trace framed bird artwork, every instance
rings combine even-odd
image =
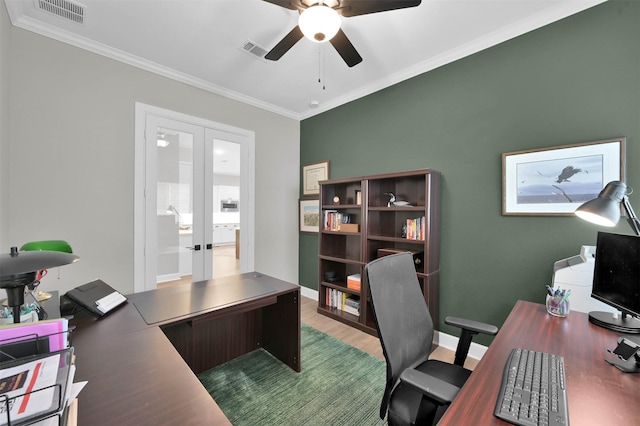
[[[531,150],[502,153],[502,215],[572,215],[581,204],[596,197],[608,182],[618,180],[625,181],[625,153],[626,137],[620,137],[611,139]]]

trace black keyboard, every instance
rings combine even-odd
[[[562,356],[541,352],[532,351],[520,348],[514,348],[511,353],[505,365],[497,402],[494,412],[495,416],[512,424],[526,426],[534,426],[543,425],[548,426],[569,425],[569,419],[565,381],[564,360]]]

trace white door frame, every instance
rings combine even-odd
[[[241,230],[240,235],[240,272],[249,272],[254,270],[255,226],[255,133],[251,131],[145,104],[136,102],[135,107],[134,182],[134,292],[140,292],[156,288],[155,270],[152,275],[147,273],[145,256],[146,232],[146,204],[145,200],[146,172],[145,156],[146,148],[145,138],[147,117],[149,115],[200,126],[211,132],[228,135],[241,145],[240,205],[242,206],[240,213]]]

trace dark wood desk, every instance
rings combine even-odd
[[[76,355],[76,381],[89,381],[78,398],[78,425],[124,425],[170,424],[191,425],[229,425],[227,418],[193,373],[202,371],[260,347],[264,348],[295,370],[300,372],[300,287],[262,274],[251,273],[129,295],[129,302],[101,319],[83,318],[72,320],[71,324],[76,326],[72,341]],[[170,295],[178,300],[186,295],[200,295],[204,292],[219,294],[221,290],[249,281],[262,284],[271,290],[267,294],[224,304],[148,325],[136,307],[135,302],[144,302],[159,295]]]
[[[614,349],[617,345],[617,338],[620,334],[596,326],[590,323],[586,314],[572,311],[567,318],[558,318],[547,314],[544,305],[518,301],[497,336],[465,385],[439,424],[456,426],[469,424],[486,425],[510,425],[492,416],[505,363],[512,348],[517,347],[559,354],[564,357],[570,422],[571,426],[616,424],[625,425],[638,424],[640,417],[640,375],[624,373],[603,360],[607,349]]]

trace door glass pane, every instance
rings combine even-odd
[[[192,134],[166,128],[158,128],[157,139],[157,204],[156,208],[157,222],[157,258],[157,282],[173,281],[192,274],[192,259],[193,193],[193,142],[194,138]]]
[[[239,273],[239,259],[241,255],[239,243],[240,221],[240,211],[243,207],[240,203],[240,144],[219,139],[213,139],[213,230],[213,278],[218,277],[232,275]]]

